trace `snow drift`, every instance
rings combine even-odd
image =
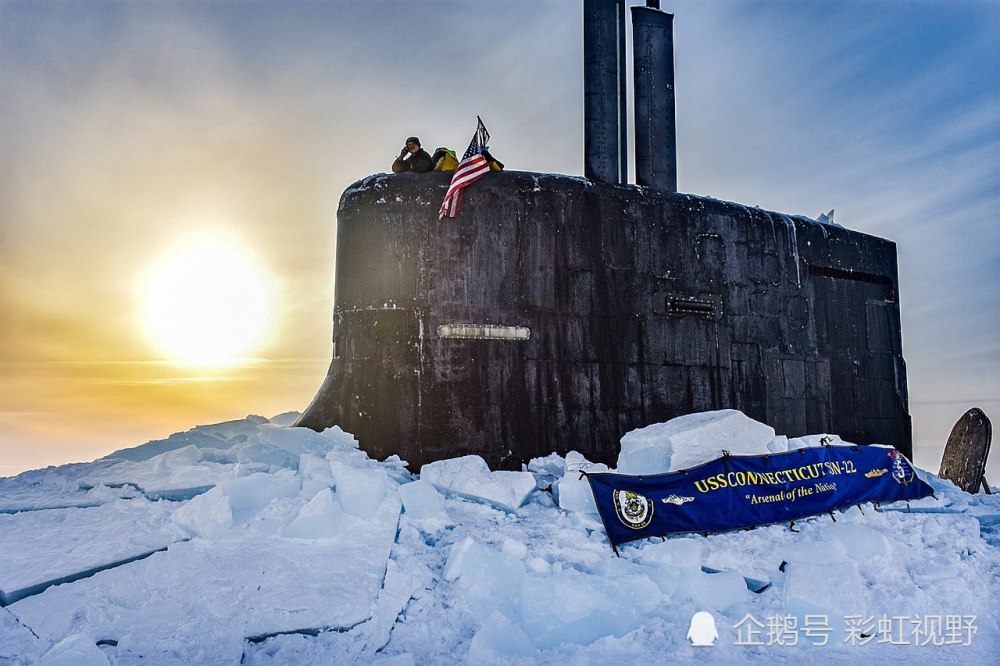
[[[572,663],[635,659],[744,661],[756,658],[833,661],[990,661],[1000,641],[997,622],[1000,504],[995,496],[970,496],[922,471],[938,496],[899,506],[857,508],[795,523],[704,537],[696,535],[636,542],[612,554],[581,470],[603,471],[576,453],[534,459],[522,472],[492,472],[475,455],[427,464],[415,475],[396,457],[376,462],[359,450],[352,436],[334,427],[321,434],[254,416],[245,420],[201,427],[90,463],[32,471],[0,483],[0,663],[398,663]],[[689,415],[624,436],[618,471],[648,474],[688,467],[728,451],[759,454],[840,441],[823,434],[790,441],[737,411]],[[711,612],[719,635],[712,648],[694,647],[686,637],[693,614]]]

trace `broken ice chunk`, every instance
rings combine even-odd
[[[639,627],[647,614],[660,603],[662,597],[658,587],[646,576],[629,575],[613,578],[573,572],[562,575],[527,574],[521,584],[519,607],[521,625],[534,644],[543,649],[565,644],[587,645],[600,638],[611,635],[621,636]]]
[[[781,560],[788,562],[815,564],[819,565],[836,562],[844,562],[849,560],[842,541],[822,539],[815,541],[806,541],[805,539],[791,542],[778,547],[776,551]]]
[[[735,454],[765,454],[769,452],[768,445],[775,437],[775,430],[766,424],[755,421],[737,410],[721,410],[684,415],[663,423],[654,424],[625,434],[622,438],[618,469],[623,472],[623,464],[630,474],[649,474],[687,469],[720,457],[726,451]]]
[[[883,557],[890,554],[890,545],[888,541],[880,532],[861,525],[839,522],[828,526],[823,529],[824,536],[841,544],[843,549],[849,557],[855,560],[867,562],[874,558]]]
[[[646,475],[664,473],[670,471],[670,463],[672,450],[665,440],[661,442],[655,443],[645,439],[633,438],[627,439],[623,437],[617,464],[617,471],[622,474],[639,475]]]
[[[168,473],[172,470],[180,468],[181,469],[189,467],[202,460],[202,454],[198,447],[190,445],[178,449],[161,454],[153,459],[153,469],[158,473]]]
[[[722,611],[738,603],[747,601],[749,593],[744,578],[735,571],[724,571],[710,574],[697,570],[685,572],[674,594],[675,598],[691,598],[699,608],[706,608],[718,611]]]
[[[299,458],[298,472],[303,479],[309,479],[319,481],[329,486],[333,486],[334,482],[329,461],[316,455],[307,453],[302,453]]]
[[[197,537],[209,540],[214,540],[233,527],[233,516],[229,499],[220,488],[213,488],[207,492],[194,498],[172,513],[171,520],[178,525]]]
[[[680,569],[700,571],[704,555],[704,540],[689,538],[673,538],[662,542],[648,543],[642,550],[640,557],[642,564],[674,567]]]
[[[443,578],[447,581],[453,581],[457,579],[461,572],[465,555],[476,542],[471,537],[466,537],[463,541],[452,545],[449,554],[448,559],[443,574]]]
[[[506,663],[512,659],[528,659],[536,653],[537,649],[524,631],[519,627],[511,623],[509,619],[499,613],[494,612],[484,623],[472,639],[467,657],[467,663]]]
[[[443,576],[448,580],[457,580],[466,602],[469,612],[481,620],[486,620],[495,610],[513,615],[515,598],[525,573],[525,567],[520,559],[505,552],[498,552],[490,547],[468,538],[453,548]]]
[[[109,661],[105,655],[92,639],[82,634],[72,634],[57,643],[45,653],[40,662],[42,666],[109,666]]]
[[[689,468],[720,457],[724,450],[734,454],[767,454],[767,446],[774,438],[776,433],[772,427],[754,420],[737,410],[720,410],[682,416],[668,422],[669,434],[673,447],[670,466],[675,470]]]
[[[441,491],[476,501],[482,501],[504,510],[514,512],[524,503],[537,486],[534,476],[528,472],[499,471],[491,472],[483,459],[478,456],[470,455],[457,458],[433,462],[422,466],[420,472],[420,478],[428,481]]]
[[[530,460],[527,466],[527,471],[532,472],[538,475],[556,477],[562,476],[565,470],[566,461],[556,453],[552,453],[545,457],[534,458]]]
[[[284,530],[284,535],[288,537],[310,539],[333,538],[341,534],[340,521],[343,511],[330,489],[326,488],[320,492],[300,509],[297,516]]]
[[[867,610],[864,586],[857,564],[853,562],[837,562],[824,564],[790,563],[786,566],[783,603],[785,612],[801,619],[806,615],[818,615],[828,617],[831,626],[844,626],[844,617],[851,615],[865,615]]]
[[[673,444],[670,438],[670,431],[669,422],[654,424],[628,432],[620,440],[620,451],[617,463],[617,472],[628,474],[651,474],[667,472],[671,469],[670,461],[673,450]]]
[[[515,539],[508,538],[504,538],[501,550],[505,554],[509,555],[518,559],[523,560],[527,557],[528,551],[528,545]]]
[[[789,438],[783,435],[776,435],[767,445],[767,450],[772,453],[781,453],[789,451]]]
[[[283,470],[277,474],[256,473],[249,476],[228,481],[221,485],[223,491],[229,499],[234,518],[239,522],[245,521],[269,504],[273,499],[294,497],[299,494],[301,488],[299,476],[289,470]]]
[[[420,520],[442,516],[445,506],[443,497],[429,481],[421,479],[399,486],[399,492],[406,515],[413,519]]]
[[[349,449],[351,448],[355,449],[359,449],[359,442],[351,433],[347,433],[338,426],[333,426],[323,431],[322,435],[332,441],[337,446]]]
[[[360,518],[372,518],[378,510],[387,490],[386,486],[387,482],[385,474],[379,470],[360,469],[344,463],[332,462],[331,467],[336,486],[336,496],[345,512]]]
[[[325,489],[330,488],[331,484],[324,483],[311,479],[304,479],[302,482],[302,488],[300,492],[300,496],[307,500],[312,499],[316,494]]]
[[[590,463],[579,453],[571,450],[566,457],[565,472],[561,479],[555,484],[560,508],[566,511],[597,515],[598,513],[592,490],[590,484],[585,477],[581,478],[581,471],[597,473],[610,471],[606,465]]]
[[[324,456],[334,448],[346,442],[342,439],[327,433],[318,433],[308,428],[298,427],[284,427],[264,426],[258,432],[250,436],[250,442],[255,442],[265,446],[284,451],[294,460],[304,453],[320,456]]]

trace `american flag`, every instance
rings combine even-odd
[[[482,154],[486,147],[490,135],[481,119],[477,116],[477,129],[468,148],[456,169],[454,175],[439,212],[439,220],[447,216],[453,218],[458,214],[461,204],[463,189],[481,178],[490,171],[490,166]]]

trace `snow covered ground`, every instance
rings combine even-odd
[[[474,456],[430,464],[416,476],[398,459],[371,461],[350,435],[335,428],[321,434],[291,427],[287,415],[200,427],[90,463],[33,471],[0,482],[0,664],[265,664],[608,663],[612,661],[858,663],[869,662],[993,664],[1000,646],[1000,496],[967,495],[924,471],[920,475],[935,488],[936,497],[901,505],[867,506],[795,523],[709,536],[694,535],[634,542],[612,553],[580,469],[602,470],[575,453],[536,459],[523,472],[491,472]],[[693,415],[631,433],[622,440],[621,472],[654,473],[691,466],[729,451],[764,453],[818,445],[821,435],[790,440],[734,411]]]

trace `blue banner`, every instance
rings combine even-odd
[[[873,446],[825,446],[761,456],[726,456],[687,470],[648,476],[635,476],[606,473],[587,474],[607,535],[613,545],[654,536],[690,532],[717,532],[790,521],[863,503],[918,499],[932,494],[931,487],[918,478],[910,462],[892,447]]]

